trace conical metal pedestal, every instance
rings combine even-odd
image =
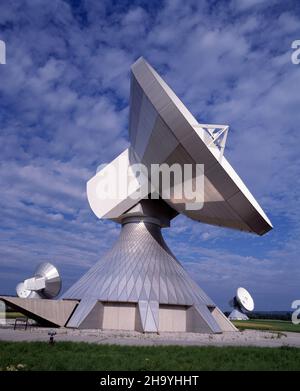
[[[133,329],[145,332],[174,331],[208,332],[215,333],[237,330],[205,293],[189,276],[167,246],[162,236],[160,224],[154,219],[142,217],[131,217],[123,219],[121,233],[119,238],[111,250],[63,295],[62,299],[80,300],[79,304],[66,327],[85,328]]]
[[[244,313],[239,310],[241,309],[236,308],[234,309],[233,310],[228,317],[229,320],[249,320],[248,316]]]

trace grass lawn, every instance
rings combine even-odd
[[[269,320],[249,319],[251,320],[243,321],[233,321],[234,325],[241,330],[248,329],[266,330],[275,331],[286,332],[284,331],[291,332],[300,332],[300,324],[298,325],[294,325],[291,321]]]
[[[26,318],[26,316],[21,313],[17,312],[6,312],[6,319],[24,318]]]
[[[67,342],[57,342],[53,347],[44,342],[0,342],[0,370],[59,370],[181,370],[300,370],[300,349],[292,348],[224,347],[188,347],[170,346],[138,347],[107,345]]]

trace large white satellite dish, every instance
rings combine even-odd
[[[17,296],[21,298],[46,298],[51,299],[57,296],[61,289],[61,278],[57,269],[53,264],[49,263],[41,263],[37,268],[35,272],[33,277],[25,280],[17,285],[16,290]]]
[[[272,229],[272,224],[260,206],[236,172],[224,156],[225,144],[229,126],[225,125],[219,125],[199,123],[170,88],[157,73],[144,59],[140,58],[132,65],[129,128],[130,148],[126,150],[87,182],[87,194],[90,205],[95,214],[100,218],[107,218],[120,222],[123,214],[147,196],[148,192],[144,185],[148,178],[132,178],[131,166],[138,161],[144,165],[150,173],[152,164],[178,164],[182,167],[186,164],[204,164],[204,188],[203,207],[199,209],[187,209],[185,199],[175,201],[172,197],[168,198],[163,196],[161,188],[155,189],[169,206],[178,213],[182,213],[194,220],[209,224],[250,232],[262,235]],[[106,186],[109,170],[121,166],[123,170],[121,176],[131,182],[128,192],[118,197],[108,197],[104,199],[99,196],[99,191]]]
[[[254,310],[254,301],[252,297],[248,291],[244,288],[243,287],[239,287],[236,292],[236,294],[234,298],[230,301],[230,305],[234,308],[233,310],[228,317],[231,320],[247,320],[249,319],[245,312],[250,312]]]

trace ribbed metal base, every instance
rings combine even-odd
[[[137,303],[140,328],[144,331],[159,331],[159,309],[161,305],[183,306],[187,309],[187,324],[186,331],[198,331],[219,333],[223,331],[236,330],[233,326],[201,288],[192,280],[179,262],[174,256],[163,239],[159,222],[145,218],[132,217],[124,219],[120,236],[113,248],[63,295],[63,299],[81,300],[79,305],[68,323],[68,327],[84,327],[94,328],[95,316],[91,316],[97,303]],[[97,317],[96,325],[101,325],[101,320]]]
[[[242,312],[237,308],[233,309],[233,310],[228,317],[229,320],[249,320],[248,316]]]

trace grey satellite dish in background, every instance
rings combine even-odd
[[[248,291],[244,288],[240,287],[237,290],[236,295],[230,302],[229,304],[234,308],[233,310],[228,317],[231,320],[247,320],[249,319],[245,312],[250,312],[254,310],[254,302],[252,297]]]
[[[61,282],[61,278],[58,271],[56,267],[50,263],[45,262],[40,264],[37,268],[35,272],[33,277],[25,280],[17,285],[16,290],[17,296],[21,298],[29,298],[52,299],[56,297],[60,292],[62,283]]]

